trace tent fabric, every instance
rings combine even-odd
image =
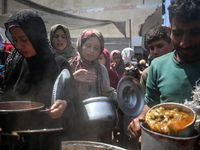
[[[117,29],[126,37],[126,21],[118,21],[106,20],[102,20],[91,18],[84,17],[71,14],[61,11],[56,10],[51,8],[46,7],[32,1],[28,0],[15,0],[15,1],[35,9],[42,11],[47,12],[51,14],[67,18],[67,20],[66,24],[70,30],[90,28],[98,27],[103,26],[110,24],[114,24]]]

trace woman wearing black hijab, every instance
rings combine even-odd
[[[42,19],[38,14],[31,10],[21,10],[11,16],[9,20],[5,24],[6,30],[5,34],[12,44],[14,45],[15,49],[9,57],[6,62],[5,72],[5,76],[2,87],[3,93],[4,91],[3,98],[5,100],[32,101],[44,103],[46,108],[51,108],[52,110],[47,114],[43,115],[46,120],[49,114],[50,122],[44,123],[46,121],[43,121],[37,125],[42,128],[42,123],[46,124],[43,127],[57,127],[59,123],[59,119],[66,115],[66,111],[70,110],[77,106],[76,99],[77,101],[75,86],[73,76],[71,73],[70,67],[67,60],[63,57],[54,53],[50,47],[48,42],[46,29],[44,23]],[[53,87],[55,81],[57,77],[63,69],[68,69],[71,75],[70,86],[66,89],[62,99],[58,99],[52,106],[51,103],[51,99]],[[39,121],[41,118],[38,118]]]

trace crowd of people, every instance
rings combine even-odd
[[[140,122],[145,121],[145,115],[150,108],[155,105],[160,103],[171,102],[184,103],[184,99],[191,100],[192,92],[196,83],[200,76],[198,72],[200,69],[200,5],[200,1],[194,0],[175,0],[169,7],[169,16],[171,27],[167,27],[159,25],[154,26],[149,29],[145,37],[148,48],[150,54],[147,61],[144,59],[138,60],[133,48],[127,47],[122,50],[107,50],[104,45],[104,38],[101,32],[95,29],[88,29],[83,31],[77,39],[77,46],[72,42],[69,30],[65,25],[56,24],[50,28],[49,40],[44,22],[37,12],[27,9],[21,10],[11,16],[5,24],[5,34],[13,47],[11,51],[7,52],[1,36],[0,37],[0,61],[2,68],[0,83],[0,101],[8,101],[12,99],[14,101],[32,101],[44,103],[46,108],[51,110],[46,113],[41,114],[41,118],[45,123],[38,123],[37,128],[48,127],[52,128],[59,127],[63,128],[62,136],[63,140],[85,140],[101,142],[112,144],[112,132],[95,133],[83,129],[88,127],[81,120],[84,116],[86,112],[82,101],[89,98],[103,96],[111,98],[117,102],[117,89],[118,83],[124,76],[131,76],[137,79],[143,89],[145,96],[145,105],[139,116],[133,119],[128,127],[128,130],[132,138],[140,141],[141,135],[141,131]],[[64,68],[70,72],[70,86],[66,86],[63,95],[52,104],[51,99],[54,84],[56,79]],[[119,143],[118,145],[128,148],[128,146]]]

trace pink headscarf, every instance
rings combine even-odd
[[[118,74],[114,71],[110,69],[110,54],[108,50],[104,48],[103,53],[106,59],[106,67],[108,71],[110,82],[110,86],[116,89],[117,87],[117,83],[118,85],[119,79]]]
[[[80,55],[80,59],[81,63],[85,63],[83,64],[88,66],[86,67],[90,67],[88,68],[96,66],[98,63],[99,57],[103,51],[104,47],[104,40],[103,36],[98,30],[94,29],[89,29],[84,31],[82,32],[84,33],[81,33],[77,41],[77,48]],[[99,56],[93,61],[89,61],[85,60],[85,59],[82,54],[82,46],[91,36],[95,36],[99,39],[101,47],[101,50]]]
[[[100,56],[103,51],[104,47],[104,39],[101,33],[98,31],[94,29],[87,29],[89,30],[85,30],[79,37],[77,41],[77,48],[80,55],[80,58],[79,56],[77,64],[75,70],[75,71],[79,69],[86,69],[95,68],[96,76],[97,74],[96,84],[97,90],[96,92],[98,96],[101,96],[102,94],[102,84],[101,86],[102,79],[102,75],[100,66],[99,61],[98,62]],[[99,39],[101,46],[101,50],[99,55],[96,59],[92,61],[88,61],[83,57],[82,52],[82,46],[91,36],[95,36]],[[87,90],[88,88],[88,83],[79,83],[79,87],[78,88],[80,96],[80,100],[81,98],[82,100],[88,98],[89,94]]]

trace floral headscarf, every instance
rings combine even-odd
[[[102,74],[100,65],[99,60],[98,62],[100,56],[103,51],[104,47],[104,39],[101,33],[98,31],[94,29],[88,29],[90,30],[85,30],[79,37],[77,41],[77,48],[80,55],[80,56],[76,65],[75,71],[79,69],[88,69],[95,68],[96,75],[97,75],[96,82],[96,86],[97,92],[96,90],[96,95],[101,96],[102,96]],[[91,36],[95,36],[99,39],[101,46],[100,54],[99,55],[96,59],[92,61],[88,61],[83,57],[82,52],[82,46]],[[87,90],[88,88],[88,83],[80,83],[82,82],[78,83],[78,88],[80,99],[82,99],[82,100],[89,97],[89,94]]]
[[[77,41],[77,48],[80,55],[80,59],[81,63],[84,63],[87,67],[91,68],[89,67],[93,67],[97,65],[98,63],[99,58],[102,52],[103,52],[104,46],[104,40],[103,36],[98,30],[94,29],[90,29],[83,31],[83,32],[79,37]],[[101,47],[99,56],[93,61],[89,61],[85,60],[85,59],[82,54],[82,46],[91,36],[95,36],[99,39]]]

